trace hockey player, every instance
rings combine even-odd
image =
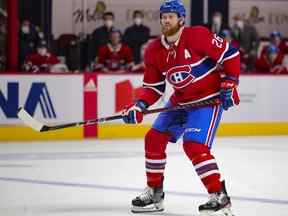
[[[126,108],[123,112],[123,122],[132,124],[141,123],[143,118],[142,112],[157,101],[164,93],[166,80],[173,86],[174,92],[166,106],[180,105],[215,97],[220,98],[221,104],[177,111],[165,112],[159,114],[152,127],[145,136],[145,148],[147,187],[139,196],[132,200],[132,212],[146,212],[163,211],[164,194],[163,189],[164,172],[166,161],[166,147],[168,142],[176,142],[181,135],[183,135],[183,147],[186,154],[191,161],[199,177],[210,195],[208,202],[199,206],[199,210],[202,215],[208,215],[216,213],[220,215],[232,215],[230,208],[231,204],[230,199],[226,191],[224,181],[220,181],[220,172],[216,161],[210,150],[223,111],[239,103],[237,88],[240,69],[239,51],[224,40],[203,27],[184,27],[185,13],[185,8],[181,0],[165,0],[160,7],[160,21],[162,36],[149,43],[144,55],[145,69],[143,84],[143,93],[134,104]],[[224,77],[216,68],[221,64],[224,69]]]

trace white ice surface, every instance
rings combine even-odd
[[[112,216],[131,215],[130,210],[131,199],[135,197],[145,186],[145,171],[142,140],[121,140],[107,141],[91,140],[80,142],[34,142],[0,144],[0,216],[45,216],[49,215],[56,216]],[[217,138],[212,149],[227,185],[227,189],[232,198],[233,210],[236,216],[288,216],[288,137],[243,137],[241,138]],[[196,175],[190,162],[183,152],[181,143],[168,145],[168,154],[165,178],[165,212],[157,215],[178,216],[197,216],[197,206],[207,200],[206,192]]]

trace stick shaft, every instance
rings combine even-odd
[[[171,107],[155,108],[157,109],[148,110],[143,112],[144,114],[145,115],[162,112],[166,112],[178,110],[182,109],[193,108],[204,106],[212,105],[215,104],[219,104],[220,102],[218,98],[211,98],[213,99],[209,99],[197,102],[187,104],[183,105],[179,105]],[[42,130],[40,131],[48,131],[66,128],[77,126],[86,125],[92,125],[109,121],[122,119],[124,117],[121,115],[115,115],[111,116],[95,119],[78,122],[64,124],[52,126],[44,126]]]
[[[210,105],[216,104],[220,104],[220,100],[217,98],[211,98],[213,99],[209,99],[197,102],[186,104],[184,105],[180,105],[169,107],[158,108],[150,110],[144,111],[144,115],[149,114],[161,112],[165,112],[174,111],[176,110],[189,108],[205,106]]]

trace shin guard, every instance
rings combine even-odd
[[[167,133],[163,133],[156,130],[152,128],[148,132],[145,137],[145,151],[146,167],[147,185],[153,188],[159,187],[163,187],[164,173],[166,162],[166,147],[171,136]]]
[[[215,159],[211,153],[208,147],[203,144],[202,144],[195,142],[190,141],[186,141],[183,143],[183,147],[186,154],[192,162],[197,173],[199,177],[209,193],[213,193],[217,192],[221,190],[220,173]]]

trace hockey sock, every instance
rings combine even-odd
[[[203,144],[198,143],[196,142],[186,141],[183,143],[183,147],[186,154],[192,162],[197,173],[199,177],[209,193],[213,193],[218,192],[221,190],[220,174],[215,158],[211,154],[209,148]]]
[[[166,147],[170,137],[168,133],[162,133],[152,128],[148,132],[145,137],[145,149],[146,167],[147,185],[154,188],[157,187],[163,187],[164,173],[166,161]]]

